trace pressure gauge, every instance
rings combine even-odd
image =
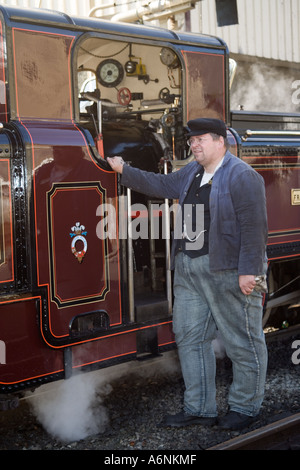
[[[137,62],[130,60],[128,60],[125,64],[125,66],[124,67],[127,74],[134,74],[136,71]]]
[[[100,84],[106,87],[114,87],[118,85],[123,79],[124,75],[124,71],[121,63],[116,60],[112,59],[106,59],[99,64],[96,70],[96,75],[98,80]]]
[[[160,56],[161,62],[165,65],[170,68],[175,68],[179,66],[179,63],[178,58],[174,52],[171,49],[164,47],[161,49]]]

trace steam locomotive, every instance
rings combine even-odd
[[[269,292],[265,299],[264,324],[280,322],[290,314],[290,321],[298,321],[295,306],[299,300],[300,226],[300,115],[268,113],[230,112],[229,105],[231,71],[228,47],[218,38],[133,24],[124,24],[88,18],[73,18],[55,11],[22,9],[0,5],[0,352],[0,403],[3,410],[16,405],[15,396],[27,389],[71,376],[74,371],[97,369],[130,360],[145,360],[175,347],[172,329],[172,276],[169,256],[173,221],[169,212],[162,209],[173,201],[153,200],[124,188],[105,160],[106,156],[121,155],[130,165],[156,172],[176,171],[193,158],[186,144],[183,130],[187,120],[203,116],[221,118],[227,125],[231,151],[251,165],[265,177],[269,226],[268,254],[269,260]],[[149,237],[131,237],[130,230],[134,224],[149,224]],[[166,230],[168,236],[153,236],[153,225]]]

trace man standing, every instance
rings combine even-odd
[[[217,413],[215,379],[216,367],[212,340],[219,329],[228,355],[232,362],[233,378],[228,397],[229,412],[218,420],[219,426],[225,429],[240,429],[248,425],[259,412],[263,400],[267,361],[267,352],[262,325],[262,297],[256,284],[256,277],[266,275],[266,261],[267,223],[264,179],[248,165],[228,151],[226,126],[220,119],[196,119],[188,122],[188,142],[196,159],[180,170],[166,175],[150,173],[125,165],[121,157],[107,158],[112,169],[122,174],[121,183],[139,192],[160,198],[178,199],[183,214],[179,229],[182,237],[174,239],[172,246],[172,256],[175,261],[173,327],[185,385],[184,408],[179,414],[166,416],[163,424],[167,426],[184,426],[192,424],[214,425],[217,421]],[[204,208],[203,216],[204,224],[196,233],[195,208],[200,205]],[[188,226],[193,228],[193,232],[186,230]]]

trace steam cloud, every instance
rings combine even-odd
[[[167,374],[178,370],[178,362],[176,354],[171,352],[158,359],[149,366],[150,361],[145,363],[133,362],[94,372],[77,374],[68,379],[42,386],[32,393],[27,394],[31,407],[37,419],[47,432],[61,441],[70,442],[81,440],[89,436],[104,432],[110,422],[107,411],[103,404],[103,400],[113,389],[113,383],[122,381],[122,377],[133,374],[145,378]]]
[[[62,441],[70,442],[83,439],[90,435],[96,434],[102,432],[108,422],[108,418],[106,410],[102,404],[103,397],[111,391],[111,387],[105,381],[103,377],[86,373],[75,375],[69,379],[52,384],[41,387],[30,396],[30,402],[34,413],[41,424],[48,433]]]
[[[295,74],[294,78],[291,70],[281,68],[271,67],[263,63],[258,62],[249,66],[244,69],[238,67],[231,91],[231,109],[239,109],[242,105],[244,110],[251,111],[295,112],[299,112],[299,105],[293,103],[292,96],[293,93],[292,84],[298,78]]]
[[[41,386],[32,393],[27,393],[31,407],[37,419],[46,431],[55,438],[64,442],[72,442],[84,439],[89,436],[104,432],[109,423],[109,417],[106,409],[103,404],[103,400],[113,389],[114,383],[122,381],[122,377],[129,375],[143,377],[143,379],[169,374],[179,370],[179,363],[175,350],[152,362],[148,361],[144,363],[136,361],[95,372],[83,373],[77,373],[68,379]],[[221,339],[218,334],[213,342],[216,358],[221,359],[226,355]]]

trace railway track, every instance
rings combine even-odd
[[[239,436],[209,448],[208,450],[300,450],[300,413],[297,413],[250,432]]]
[[[295,413],[257,429],[228,440],[207,449],[208,450],[300,450],[300,413]],[[300,332],[300,324],[297,324],[286,329],[273,331],[266,333],[266,339],[267,343],[277,341],[281,341],[290,337],[297,336]]]

